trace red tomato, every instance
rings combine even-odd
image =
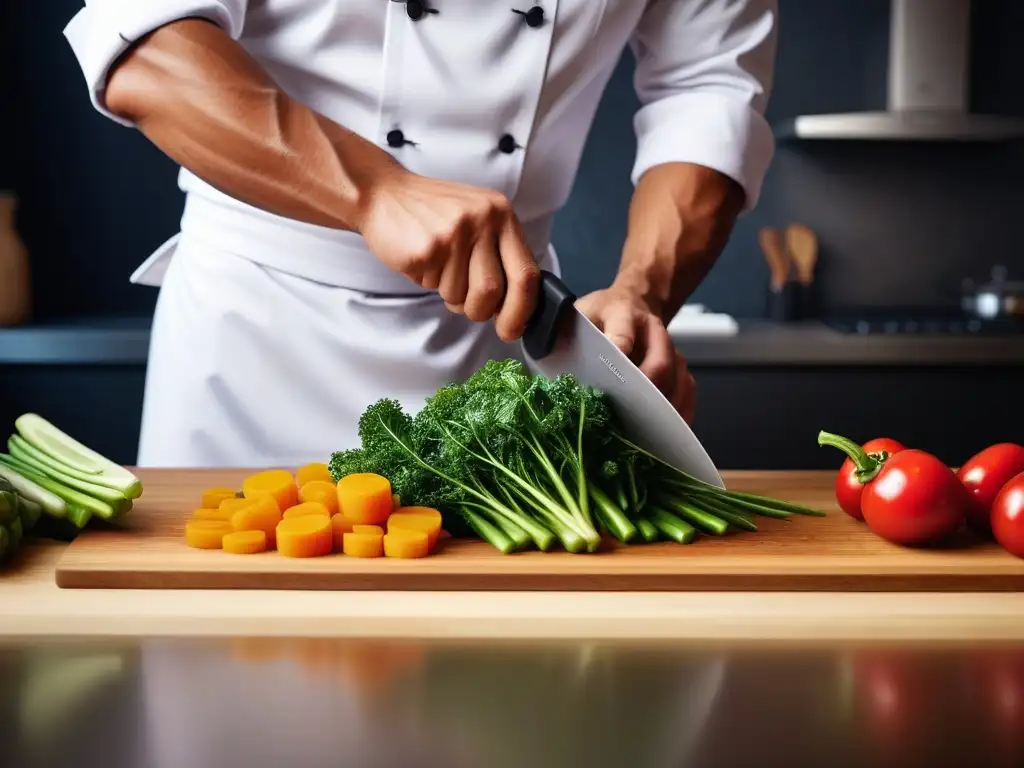
[[[899,452],[888,460],[873,481],[865,485],[862,497],[862,508],[865,521],[871,530],[881,537],[897,544],[915,546],[936,543],[956,532],[965,522],[968,496],[957,476],[938,458],[921,450],[912,449]]]
[[[1024,447],[1011,443],[1000,443],[989,447],[980,452],[967,461],[959,470],[958,476],[971,495],[971,503],[968,512],[968,523],[976,530],[983,532],[990,530],[990,511],[996,497],[1002,488],[1010,479],[1024,471]]]
[[[865,484],[858,480],[856,476],[856,463],[848,457],[842,465],[836,478],[835,489],[836,498],[841,509],[855,519],[863,520],[861,500]],[[877,438],[867,442],[861,446],[866,453],[873,454],[887,452],[891,455],[904,451],[906,447],[897,441],[889,438]]]
[[[1024,471],[1005,484],[993,502],[990,521],[993,534],[997,542],[1010,553],[1024,559]]]

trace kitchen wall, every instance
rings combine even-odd
[[[801,220],[817,230],[822,242],[819,284],[825,309],[870,305],[940,305],[955,301],[962,275],[978,272],[984,277],[995,262],[1024,273],[1024,253],[1021,249],[1021,214],[1024,209],[1024,145],[949,145],[855,142],[780,143],[757,210],[743,219],[719,262],[696,296],[716,308],[746,317],[761,314],[767,271],[755,240],[758,228]],[[780,40],[775,87],[768,114],[770,121],[801,114],[885,108],[889,19],[889,0],[781,0]],[[619,255],[612,246],[624,239],[631,156],[619,148],[633,146],[629,117],[637,106],[631,90],[631,63],[627,58],[619,68],[596,120],[572,199],[559,222],[555,240],[567,262],[569,275],[580,289],[595,288],[612,276]],[[1024,52],[1015,33],[1024,26],[1024,4],[1018,0],[977,0],[972,85],[976,110],[1024,115]]]
[[[800,219],[818,230],[822,241],[821,287],[825,308],[884,303],[934,305],[953,301],[962,275],[986,272],[996,262],[1024,271],[1024,257],[1020,250],[1020,212],[1024,206],[1024,151],[1013,145],[925,145],[854,143],[781,143],[758,209],[741,221],[725,254],[696,296],[716,308],[744,316],[759,315],[767,272],[754,239],[758,227]],[[114,125],[91,111],[80,74],[60,31],[82,0],[48,0],[44,3],[6,3],[5,85],[14,92],[1,108],[11,138],[2,144],[24,204],[20,225],[32,252],[37,276],[37,305],[44,316],[149,313],[156,292],[127,284],[133,266],[176,229],[182,201],[175,183],[175,167],[137,133]],[[776,88],[768,115],[773,121],[798,113],[882,108],[885,103],[888,0],[783,0]],[[557,221],[555,240],[571,283],[579,292],[603,286],[614,275],[631,189],[628,178],[634,150],[631,116],[637,105],[631,84],[632,60],[628,53],[617,70],[591,133],[572,199]],[[1024,4],[1014,0],[978,1],[973,92],[978,110],[1024,114],[1024,51],[1014,36],[1024,25]]]

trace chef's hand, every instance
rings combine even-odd
[[[437,290],[449,309],[479,323],[495,317],[497,334],[507,342],[520,338],[533,311],[539,291],[540,269],[529,249],[509,200],[497,191],[417,175],[401,168],[385,175],[375,184],[359,230],[372,252],[387,265],[428,290]]]
[[[637,365],[640,369],[666,396],[687,422],[692,424],[696,404],[697,386],[684,358],[676,349],[661,318],[639,297],[613,285],[610,289],[590,293],[578,300],[577,307],[624,353]]]

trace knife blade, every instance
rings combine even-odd
[[[662,393],[612,341],[575,307],[576,296],[552,273],[543,271],[539,300],[521,341],[527,368],[551,379],[562,373],[571,373],[583,383],[601,390],[607,395],[626,433],[633,442],[666,463],[698,479],[721,488],[725,487],[717,468],[699,440],[679,413]]]

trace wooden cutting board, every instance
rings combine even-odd
[[[1012,557],[993,544],[964,539],[942,550],[911,550],[888,544],[837,509],[832,496],[833,472],[752,472],[724,473],[728,488],[765,494],[827,510],[826,518],[758,519],[758,533],[739,533],[720,538],[702,537],[686,547],[671,543],[617,547],[590,556],[558,552],[503,555],[484,542],[453,539],[439,543],[436,555],[420,560],[360,559],[338,555],[302,560],[284,558],[275,552],[246,556],[187,548],[182,529],[206,486],[237,487],[247,471],[139,470],[145,489],[121,531],[90,530],[68,546],[56,569],[57,584],[64,588],[369,590],[691,591],[695,590],[762,591],[1024,591],[1024,561]]]

